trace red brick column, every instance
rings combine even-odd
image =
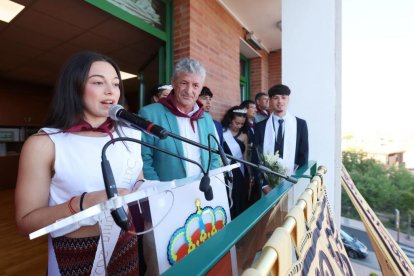
[[[269,55],[269,87],[274,86],[272,85],[278,84],[282,82],[282,78],[281,61],[281,54],[282,50],[277,50],[279,51],[271,52]]]
[[[239,23],[219,4],[215,1],[204,1],[174,0],[174,61],[180,58],[189,56],[198,60],[203,63],[207,70],[207,76],[205,84],[211,89],[214,95],[211,113],[216,119],[220,120],[229,107],[240,104],[240,70],[239,66],[240,52],[240,39],[243,35],[243,30]]]

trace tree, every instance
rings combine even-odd
[[[388,168],[374,159],[367,157],[367,154],[361,151],[344,151],[342,157],[343,162],[358,189],[372,209],[376,212],[392,213],[393,208],[398,208],[402,212],[407,212],[414,209],[414,177],[407,169],[402,166],[393,166]],[[346,193],[342,193],[342,209],[353,217],[357,212],[351,211],[353,207]]]

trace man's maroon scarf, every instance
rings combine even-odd
[[[106,133],[113,139],[112,130],[113,126],[113,122],[111,118],[107,118],[107,120],[99,126],[95,128],[90,124],[84,120],[83,119],[81,120],[76,124],[64,132],[71,133],[73,133],[85,131],[90,131]]]
[[[270,113],[268,111],[260,109],[261,108],[257,105],[256,104],[257,113],[259,113],[268,117],[269,117]]]
[[[190,116],[180,111],[177,107],[176,101],[174,95],[175,93],[173,89],[166,98],[162,98],[162,99],[158,101],[167,108],[168,108],[170,112],[177,116],[181,117],[190,118],[190,123],[193,130],[195,133],[194,122],[201,118],[204,112],[204,108],[203,110],[202,105],[197,99],[196,104],[197,104],[199,108],[195,113]]]

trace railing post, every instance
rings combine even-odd
[[[399,243],[400,229],[400,214],[399,209],[395,208],[395,226],[397,233],[397,243]]]

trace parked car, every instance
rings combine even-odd
[[[349,234],[342,230],[340,230],[340,233],[341,239],[345,247],[347,253],[349,257],[354,259],[359,258],[363,258],[367,257],[368,254],[366,246],[356,238],[349,235]]]

